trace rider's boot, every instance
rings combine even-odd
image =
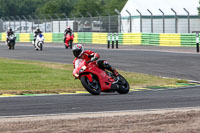
[[[118,75],[118,74],[117,70],[107,63],[106,62],[105,67],[106,69],[112,72],[115,77],[119,76]]]
[[[113,75],[117,77],[119,74],[116,69],[112,68],[112,73],[115,74]]]

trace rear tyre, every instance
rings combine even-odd
[[[128,93],[130,88],[129,84],[125,78],[121,75],[120,74],[117,76],[119,79],[119,80],[117,84],[119,85],[119,89],[116,91],[120,94],[127,94]]]
[[[72,49],[72,45],[73,45],[71,40],[69,41],[70,47],[70,49]]]
[[[92,82],[89,81],[89,80],[86,76],[82,76],[81,79],[80,79],[83,86],[87,91],[93,95],[99,95],[101,92],[101,88],[99,84],[99,81],[96,79],[94,77]]]

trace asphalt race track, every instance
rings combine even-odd
[[[72,95],[39,96],[35,97],[14,97],[0,98],[0,116],[32,115],[43,114],[73,113],[82,112],[116,111],[125,110],[153,109],[168,108],[191,107],[200,106],[200,87],[189,88],[159,91],[152,91],[132,92],[126,95],[110,94],[103,94],[99,96],[92,96],[88,94]],[[91,45],[93,51],[100,53],[101,59],[105,59],[109,61],[111,65],[119,69],[132,72],[137,72],[168,77],[174,77],[191,80],[200,81],[200,55],[195,53],[183,53],[179,52],[175,53],[171,52],[161,52],[150,49],[148,50],[136,50],[132,47],[127,49],[109,50],[103,47],[92,47]],[[24,44],[16,46],[16,50],[9,51],[5,45],[0,44],[0,57],[28,60],[34,60],[72,64],[73,58],[71,50],[67,50],[61,45],[50,45],[44,46],[44,51],[35,51],[32,45],[28,44]],[[91,46],[88,44],[86,49]]]

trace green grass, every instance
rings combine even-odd
[[[0,94],[3,93],[15,94],[32,93],[53,93],[68,92],[83,91],[85,90],[82,86],[79,80],[74,80],[74,77],[72,76],[73,66],[71,65],[55,63],[40,62],[32,61],[17,60],[0,58]],[[184,80],[172,79],[168,79],[155,76],[136,73],[133,73],[120,71],[120,74],[124,76],[128,81],[131,87],[131,88],[136,87],[145,87],[152,86],[169,85],[179,83],[186,83],[188,82]]]

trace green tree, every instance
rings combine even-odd
[[[87,11],[88,12],[93,16],[97,16],[97,12],[101,13],[103,9],[101,6],[101,2],[98,0],[78,0],[78,1],[75,6],[73,12],[72,10],[72,14],[74,14],[76,16],[80,17],[80,13],[81,14],[84,16],[88,16],[88,15]]]
[[[37,9],[37,13],[44,14],[50,14],[61,13],[65,13],[66,15],[70,15],[69,14],[72,10],[77,0],[51,0],[49,1],[42,6],[42,7]]]
[[[114,10],[116,9],[120,11],[121,11],[125,4],[126,4],[127,0],[107,0],[107,2],[104,8],[105,10],[106,8],[106,11],[112,15],[115,15],[116,13]],[[106,14],[106,12],[102,12],[105,14]]]
[[[84,16],[88,16],[87,12],[91,13],[93,17],[94,16],[98,16],[97,12],[98,12],[102,15],[107,15],[106,11],[112,15],[115,14],[114,9],[116,9],[121,10],[126,2],[128,1],[126,0],[0,0],[0,17],[7,16],[14,16],[18,15],[20,16],[24,15],[41,14],[49,14],[60,13],[64,13],[68,15],[69,17],[70,13],[80,17],[80,13],[84,15]]]
[[[0,17],[8,15],[7,14],[8,10],[6,0],[0,0],[0,4],[1,2],[0,7]]]

